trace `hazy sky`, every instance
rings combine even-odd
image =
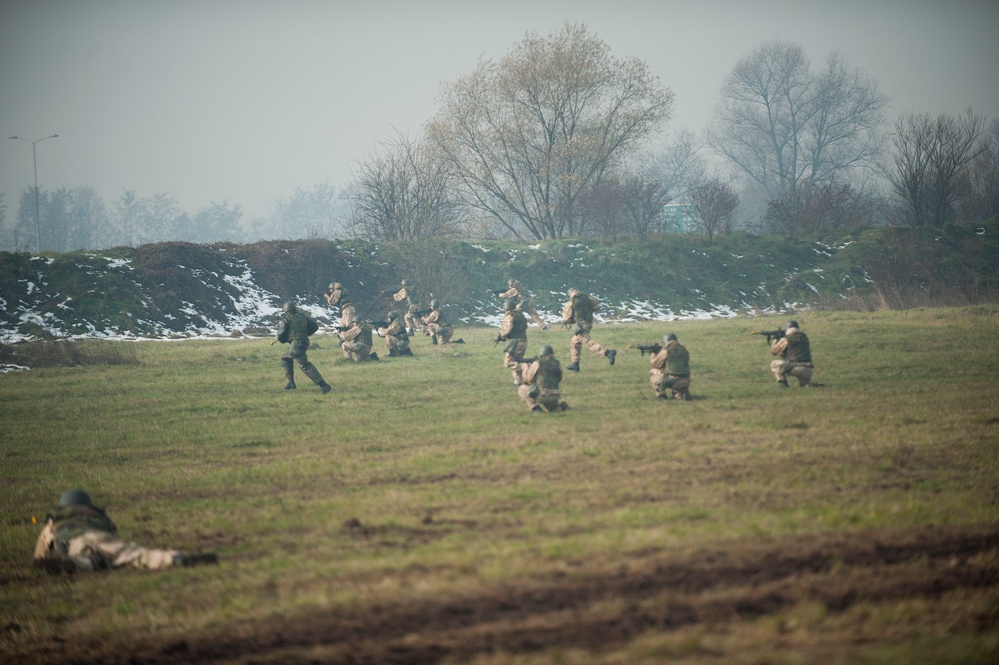
[[[19,191],[33,184],[31,145],[5,137],[60,135],[37,144],[40,187],[94,185],[108,205],[130,188],[142,196],[170,192],[187,213],[221,200],[241,204],[247,216],[266,215],[275,199],[322,181],[347,185],[353,167],[396,129],[413,136],[435,111],[440,86],[472,71],[480,56],[498,60],[530,31],[546,35],[568,21],[585,23],[619,58],[637,56],[676,94],[676,112],[668,128],[701,131],[708,123],[723,80],[738,60],[773,38],[799,43],[816,64],[834,49],[875,77],[893,100],[893,111],[960,112],[969,106],[991,118],[999,116],[999,3],[994,0],[738,0],[490,1],[458,0],[0,0],[0,190],[6,193],[9,219],[15,215]]]

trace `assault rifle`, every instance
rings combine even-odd
[[[640,352],[643,357],[647,352],[654,355],[660,352],[663,347],[659,343],[655,343],[650,345],[629,345],[625,348],[630,349],[637,348]]]
[[[529,364],[534,362],[538,360],[537,356],[533,357],[525,358],[519,358],[515,359],[515,362]]]
[[[495,340],[494,339],[494,344],[493,348],[494,348],[501,342],[505,340],[501,334],[497,334],[497,336]]]
[[[774,339],[778,340],[784,338],[786,333],[784,329],[778,329],[770,331],[753,331],[749,334],[765,336],[769,345]]]

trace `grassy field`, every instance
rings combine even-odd
[[[815,312],[797,316],[812,342],[820,388],[779,390],[769,374],[766,342],[749,331],[783,325],[784,317],[596,326],[593,338],[619,350],[616,366],[584,351],[581,373],[567,375],[562,392],[573,411],[550,415],[530,413],[517,396],[491,329],[460,330],[465,346],[431,346],[423,336],[414,339],[415,357],[358,365],[341,358],[334,338],[318,335],[309,356],[335,389],[325,396],[299,373],[299,390],[284,392],[279,347],[264,339],[136,343],[133,363],[39,368],[0,376],[0,566],[0,661],[9,662],[234,663],[351,662],[519,664],[596,663],[989,663],[999,655],[999,306],[869,313]],[[38,524],[65,488],[85,487],[116,521],[124,538],[144,544],[219,553],[222,565],[151,573],[138,571],[50,576],[30,566]],[[648,381],[648,360],[625,346],[655,342],[667,331],[676,332],[693,357],[692,402],[657,401]],[[546,341],[566,365],[568,332],[530,328],[529,354]]]

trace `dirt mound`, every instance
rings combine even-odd
[[[18,654],[19,661],[94,663],[274,663],[297,662],[406,664],[467,661],[479,655],[500,651],[509,654],[538,652],[561,645],[596,652],[621,646],[649,631],[666,632],[695,624],[717,625],[782,612],[801,602],[819,602],[832,614],[859,604],[923,598],[932,599],[956,590],[996,589],[999,579],[995,556],[999,547],[999,531],[987,528],[981,530],[930,528],[894,533],[843,534],[777,539],[764,542],[733,542],[730,546],[669,557],[659,550],[622,560],[616,570],[588,571],[505,584],[486,593],[443,600],[364,605],[231,627],[164,643],[121,641],[89,650],[66,644],[44,653]],[[981,617],[982,629],[995,628],[996,616]]]

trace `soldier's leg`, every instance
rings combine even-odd
[[[813,367],[797,366],[791,370],[789,374],[797,378],[799,387],[809,387],[813,373]]]
[[[650,371],[650,382],[656,392],[658,398],[663,399],[667,399],[668,397],[666,392],[667,388],[664,384],[667,378],[666,374],[656,368],[652,368]]]
[[[346,305],[341,308],[341,317],[340,326],[344,327],[349,326],[352,319],[356,314],[356,308],[352,305]]]
[[[529,409],[533,410],[540,409],[536,398],[539,392],[536,385],[520,384],[518,388],[518,394],[527,405]]]
[[[436,334],[439,344],[446,344],[450,342],[452,335],[453,337],[454,328],[450,326],[444,328],[440,328]]]
[[[296,385],[294,379],[294,361],[290,354],[285,354],[282,358],[282,362],[284,369],[284,371],[287,381],[285,388],[287,390],[292,390],[296,388]]]
[[[583,344],[583,338],[581,334],[577,333],[570,340],[570,346],[569,350],[570,354],[570,363],[567,367],[568,370],[579,371],[579,363],[581,356],[581,351]]]
[[[106,567],[116,568],[127,566],[155,570],[171,566],[181,553],[176,550],[146,548],[135,544],[126,542],[110,534],[102,532],[87,532],[69,541],[70,557],[89,556],[93,560],[95,554]]]
[[[778,383],[783,386],[787,386],[786,377],[784,373],[785,365],[785,361],[778,359],[776,359],[771,362],[770,368]]]

